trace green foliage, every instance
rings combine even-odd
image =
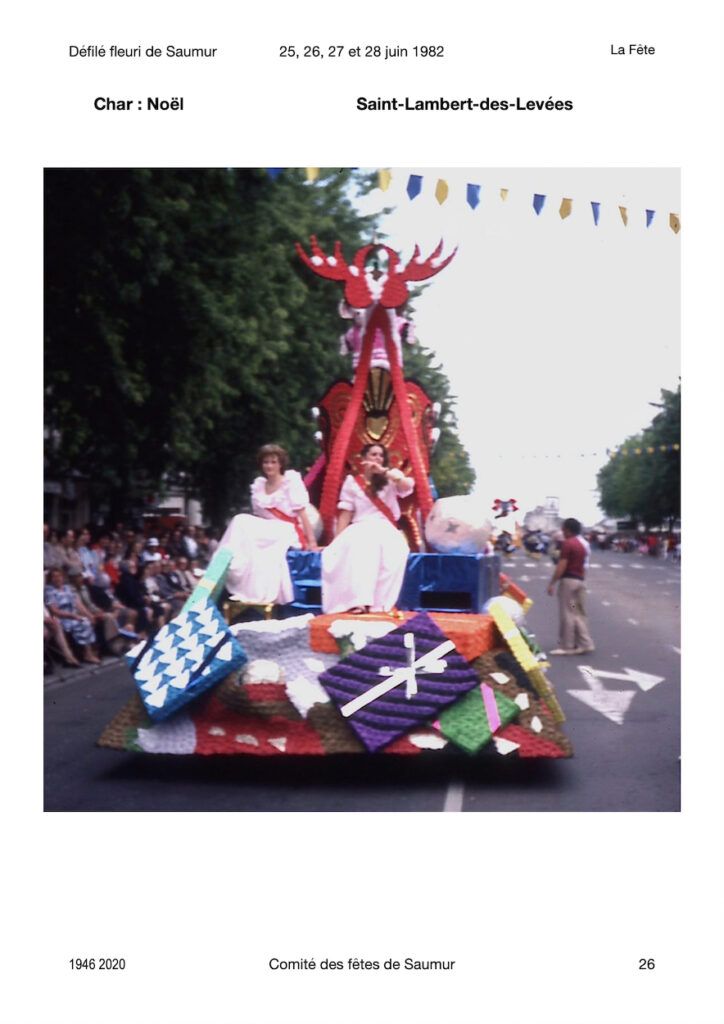
[[[441,366],[434,364],[434,355],[422,345],[405,346],[405,376],[418,382],[432,399],[442,405],[442,411],[437,425],[440,429],[440,436],[431,460],[431,474],[440,497],[471,493],[476,477],[467,453],[461,444],[457,432],[457,422],[455,412],[455,399],[451,394],[448,381]]]
[[[609,516],[630,518],[649,527],[661,524],[680,517],[680,450],[660,451],[661,446],[680,444],[680,417],[681,397],[680,386],[676,392],[661,390],[662,410],[642,433],[626,439],[615,456],[599,471],[598,478],[601,505]],[[637,449],[642,450],[640,455],[635,454]],[[627,455],[619,454],[626,449]]]
[[[336,340],[343,327],[337,315],[338,285],[314,278],[295,255],[294,241],[306,243],[313,232],[327,249],[338,237],[349,254],[372,237],[373,219],[361,217],[348,198],[358,179],[351,171],[323,170],[315,185],[306,183],[303,170],[286,170],[273,182],[264,170],[96,170],[47,170],[45,182],[45,400],[48,437],[45,469],[50,477],[78,470],[93,481],[97,497],[110,504],[112,516],[125,512],[140,496],[158,491],[164,479],[183,479],[189,492],[201,497],[208,519],[219,524],[246,502],[257,446],[274,440],[289,448],[296,466],[303,470],[317,456],[309,410],[334,379],[348,376],[348,365],[339,355]],[[442,482],[460,472],[464,480],[451,489],[459,493],[471,472],[455,435],[451,412],[437,452]],[[450,408],[447,380],[424,352],[417,355],[420,382]]]

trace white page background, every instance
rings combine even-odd
[[[6,667],[4,924],[7,978],[0,1000],[13,1024],[109,1022],[317,1022],[492,1020],[569,1024],[713,1024],[721,1019],[721,743],[716,729],[720,688],[721,553],[712,534],[711,511],[721,509],[721,148],[720,17],[709,4],[612,3],[599,10],[572,3],[474,8],[464,4],[264,5],[246,8],[209,4],[34,5],[11,25],[5,177],[5,370],[3,388]],[[682,167],[682,230],[685,530],[682,808],[681,814],[43,814],[40,660],[36,617],[42,461],[42,170],[44,166],[136,166],[591,167]],[[572,97],[577,110],[564,114],[362,114],[353,110],[356,95],[465,96]],[[352,61],[334,67],[279,61],[279,44],[442,43],[451,55],[438,65]],[[270,956],[456,959],[453,973],[272,973],[265,967]],[[162,62],[124,64],[67,60],[68,43],[219,45],[214,63]],[[185,95],[184,115],[99,114],[91,108],[94,95]],[[70,956],[126,956],[125,973],[70,973]],[[656,58],[611,58],[608,44],[636,41],[657,45]],[[655,972],[638,971],[638,958],[656,957]]]

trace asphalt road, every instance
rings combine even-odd
[[[469,758],[445,753],[395,758],[320,758],[188,757],[123,753],[95,747],[98,734],[133,692],[126,666],[113,661],[94,671],[77,670],[45,678],[45,809],[51,811],[122,810],[386,811],[401,810],[428,811],[674,811],[679,809],[680,741],[679,565],[647,557],[594,551],[589,578],[588,615],[597,652],[585,656],[553,658],[549,675],[568,719],[564,727],[576,753],[572,760],[521,760],[500,756]],[[545,651],[557,642],[557,603],[544,592],[552,571],[551,562],[518,554],[504,563],[504,571],[523,586],[535,602],[526,623]]]

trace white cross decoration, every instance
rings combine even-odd
[[[340,710],[344,717],[349,717],[363,707],[387,693],[402,683],[406,684],[406,698],[409,699],[418,692],[416,674],[421,673],[442,673],[448,665],[443,656],[454,650],[454,642],[450,640],[445,641],[420,658],[415,657],[414,633],[405,633],[404,642],[408,652],[408,665],[393,670],[388,666],[381,667],[379,673],[389,677],[342,706]]]

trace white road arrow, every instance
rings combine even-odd
[[[589,689],[585,690],[568,690],[567,692],[603,715],[610,720],[619,725],[623,724],[624,717],[636,692],[635,690],[625,691],[607,691],[597,677],[601,672],[595,673],[589,666],[578,666]],[[629,678],[619,674],[618,678]],[[617,675],[612,672],[607,675]]]
[[[580,665],[579,670],[583,673],[585,678],[589,674],[599,678],[607,678],[620,680],[635,683],[642,691],[648,691],[658,684],[664,681],[664,677],[661,677],[625,667],[623,672],[613,672],[596,669],[590,666]]]

